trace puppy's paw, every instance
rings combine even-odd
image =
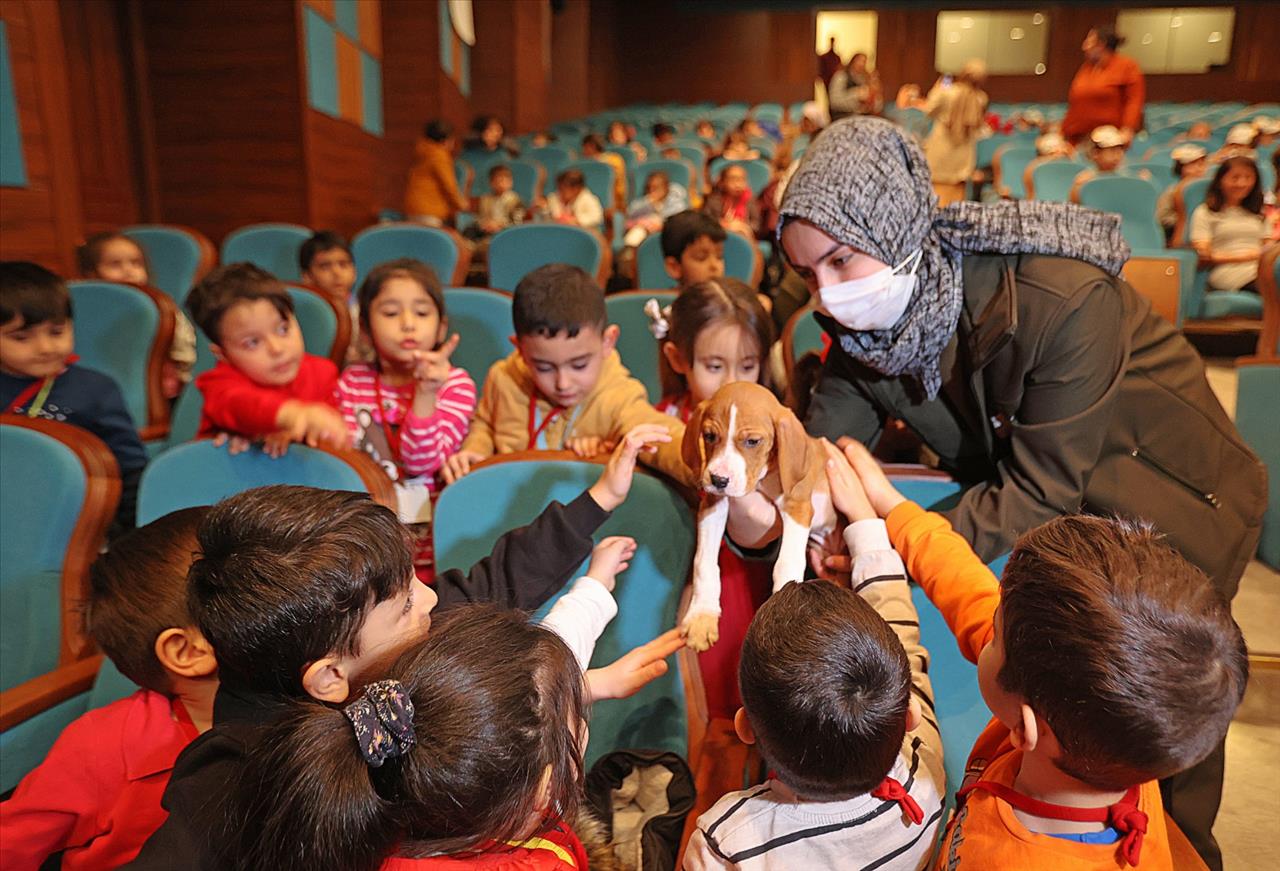
[[[692,612],[687,615],[681,625],[682,634],[685,638],[687,646],[696,652],[702,652],[708,649],[718,641],[719,634],[718,630],[719,614],[705,612]]]

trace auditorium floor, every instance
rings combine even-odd
[[[1253,661],[1247,694],[1228,734],[1226,774],[1223,802],[1214,831],[1222,848],[1227,871],[1253,871],[1273,867],[1280,837],[1276,831],[1277,800],[1276,783],[1280,781],[1280,574],[1256,560],[1247,569],[1232,608],[1242,629]],[[1229,415],[1235,416],[1236,375],[1228,362],[1209,361],[1209,382]]]

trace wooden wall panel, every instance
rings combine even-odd
[[[810,93],[815,66],[813,12],[778,8],[781,4],[764,0],[693,4],[661,0],[641,4],[615,0],[591,0],[589,13],[591,30],[589,101],[592,110],[639,101],[788,101],[805,99]],[[1150,75],[1147,80],[1150,100],[1274,100],[1280,91],[1280,17],[1275,3],[1235,3],[1224,0],[1206,0],[1198,5],[1231,5],[1237,9],[1231,62],[1203,75]],[[1091,26],[1114,23],[1117,9],[1172,4],[1146,1],[1124,4],[1053,2],[989,4],[1046,11],[1051,24],[1045,75],[993,76],[987,87],[994,101],[1064,101],[1072,79],[1084,59],[1079,46]],[[916,83],[927,89],[936,78],[934,55],[937,12],[949,8],[966,8],[957,4],[867,4],[878,16],[878,68],[890,99],[901,84]]]
[[[38,0],[6,0],[0,7],[0,14],[6,25],[27,177],[26,188],[0,187],[0,259],[33,260],[67,277],[74,274],[73,248],[79,242],[83,226],[77,172],[66,170],[75,166],[75,148],[69,120],[69,99],[65,54],[57,4]]]
[[[303,150],[304,84],[301,78],[296,5],[289,3],[239,3],[232,14],[221,0],[138,0],[154,119],[154,147],[162,220],[194,226],[217,242],[231,230],[248,223],[269,220],[308,223],[308,205]]]
[[[399,201],[383,202],[382,197],[387,186],[381,182],[380,175],[384,170],[384,143],[349,121],[333,118],[308,108],[306,113],[304,134],[307,138],[307,149],[310,226],[319,229],[333,229],[348,237],[375,222],[378,209],[385,205],[397,207]]]
[[[141,221],[136,154],[138,147],[135,113],[127,94],[126,68],[127,46],[121,23],[122,5],[109,2],[83,2],[79,0],[61,0],[58,4],[66,48],[67,70],[71,102],[69,114],[75,140],[75,151],[79,173],[85,236]]]
[[[548,122],[548,94],[551,83],[551,16],[549,0],[527,0],[513,4],[504,0],[474,0],[476,44],[472,57],[472,102],[478,111],[498,115],[510,133],[518,134],[545,127]]]
[[[566,0],[558,11],[553,10],[551,40],[551,78],[548,108],[548,120],[554,122],[584,115],[590,111],[589,82],[592,74],[589,63],[591,37],[590,18],[591,8],[589,0]]]

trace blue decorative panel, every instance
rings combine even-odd
[[[364,116],[363,128],[372,135],[381,136],[383,132],[381,73],[380,62],[369,54],[361,51],[361,66],[363,89],[363,98],[362,103]]]
[[[308,89],[309,102],[312,108],[334,117],[339,116],[336,34],[331,24],[311,8],[304,9]]]
[[[20,131],[18,111],[10,62],[6,24],[0,20],[0,185],[22,187],[28,185]]]

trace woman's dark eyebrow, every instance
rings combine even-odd
[[[832,255],[838,250],[843,247],[845,247],[843,243],[838,243],[838,242],[830,248],[828,250],[813,261],[815,265],[822,262]]]

